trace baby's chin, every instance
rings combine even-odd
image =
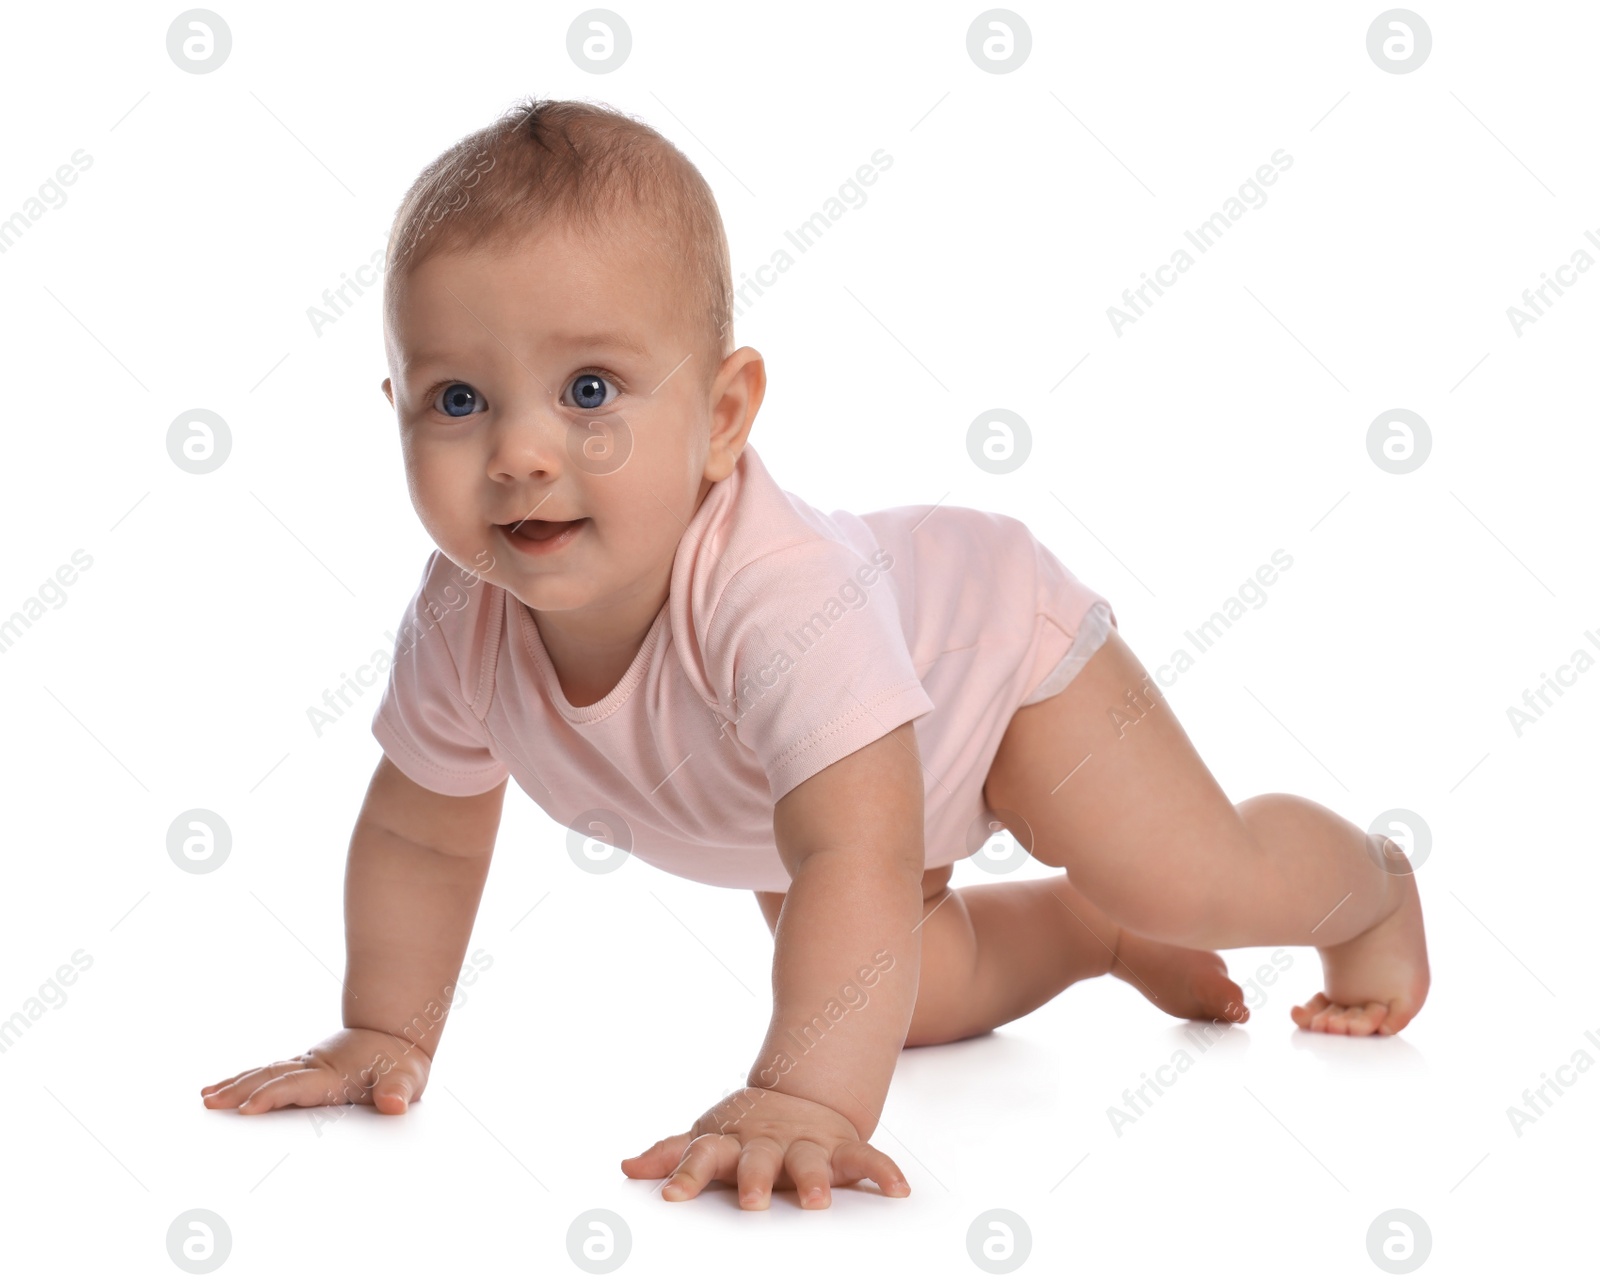
[[[483,577],[486,582],[494,584],[530,610],[543,613],[552,613],[576,610],[592,605],[594,597],[593,591],[582,583],[559,583],[567,578],[548,575],[518,575],[502,565]]]

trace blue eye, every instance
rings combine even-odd
[[[468,384],[456,382],[445,387],[436,401],[434,408],[452,417],[466,417],[483,408],[483,398]]]
[[[589,410],[597,410],[609,401],[605,394],[610,382],[600,375],[592,372],[576,376],[567,388],[578,408]]]

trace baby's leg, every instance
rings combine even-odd
[[[1110,973],[1128,982],[1164,1011],[1180,1017],[1246,1020],[1241,991],[1227,976],[1224,963],[1217,954],[1152,941],[1120,928],[1062,877],[947,888],[952,866],[926,872],[922,915],[919,987],[906,1047],[943,1043],[990,1031],[1043,1005],[1075,982]],[[784,895],[756,893],[769,927],[775,931]]]
[[[1118,922],[1145,936],[1185,946],[1219,948],[1273,944],[1317,946],[1324,965],[1325,992],[1293,1015],[1300,1026],[1349,1034],[1393,1033],[1407,1024],[1425,999],[1429,978],[1420,904],[1410,866],[1396,845],[1363,831],[1315,802],[1284,794],[1260,795],[1233,806],[1205,766],[1155,684],[1114,628],[1064,691],[1015,712],[987,778],[985,794],[989,808],[1018,815],[1016,838],[1044,863],[1069,869],[1076,888]]]

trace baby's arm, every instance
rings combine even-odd
[[[385,755],[374,774],[350,840],[345,882],[347,964],[342,1007],[343,1029],[297,1057],[241,1073],[202,1090],[206,1107],[235,1107],[249,1114],[286,1106],[316,1106],[369,1101],[384,1113],[400,1113],[421,1096],[446,1020],[486,878],[500,817],[506,783],[471,798],[440,795],[411,782]]]
[[[906,1195],[910,1190],[894,1161],[866,1143],[876,1127],[896,1061],[909,1029],[919,978],[924,850],[924,789],[913,724],[908,723],[802,782],[779,801],[773,817],[777,847],[792,877],[775,934],[773,1018],[744,1092],[731,1095],[698,1119],[690,1132],[667,1138],[623,1165],[632,1177],[673,1176],[662,1192],[669,1198],[691,1198],[714,1178],[738,1183],[742,1207],[765,1208],[773,1185],[796,1187],[806,1208],[827,1207],[830,1187],[869,1177],[889,1195]]]

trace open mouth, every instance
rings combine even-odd
[[[550,551],[568,544],[589,519],[586,517],[562,521],[552,521],[541,519],[525,519],[517,523],[503,524],[499,528],[514,547],[530,552]]]

